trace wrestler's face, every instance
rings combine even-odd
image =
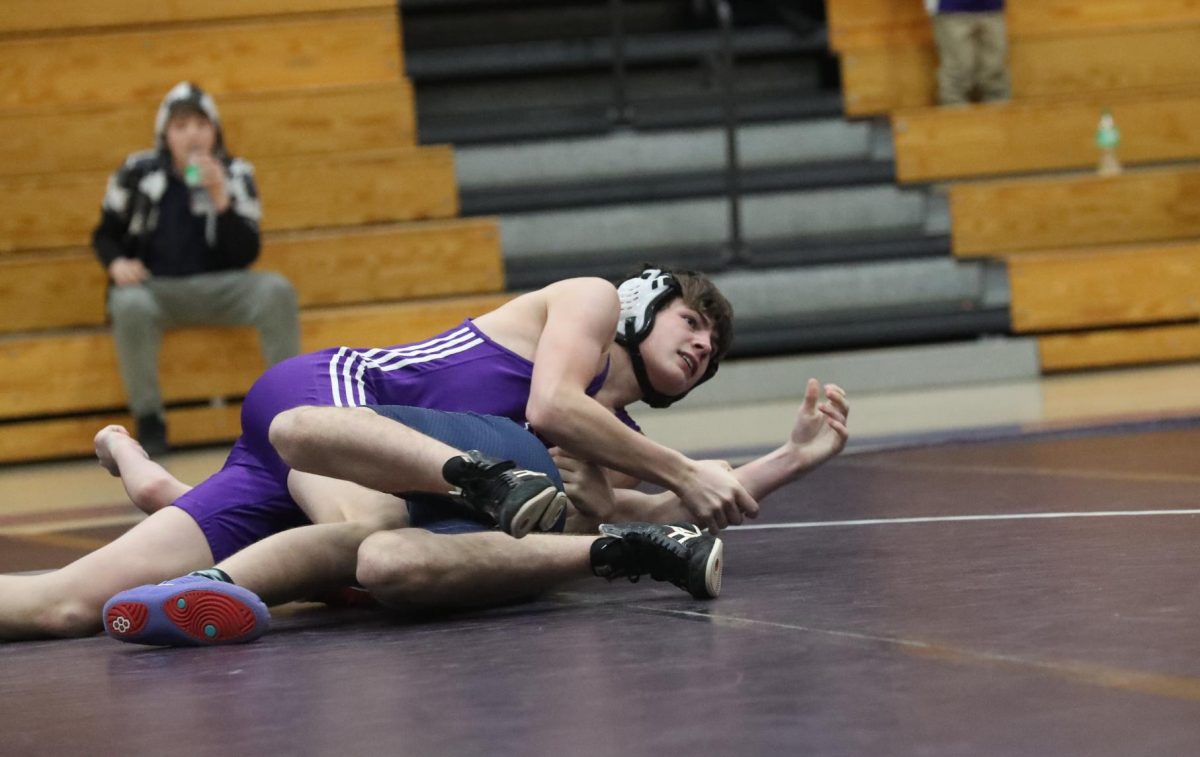
[[[640,347],[650,382],[658,392],[671,396],[682,394],[696,385],[706,373],[713,353],[713,329],[708,319],[677,297],[658,312],[652,329]]]
[[[184,110],[171,116],[165,127],[165,140],[175,166],[179,170],[186,166],[194,153],[212,155],[216,139],[216,131],[211,121],[202,113]]]

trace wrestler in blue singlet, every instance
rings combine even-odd
[[[525,412],[531,388],[532,362],[494,342],[468,321],[450,331],[418,343],[371,349],[335,348],[301,355],[274,365],[257,380],[245,397],[241,412],[242,431],[222,469],[174,502],[198,522],[207,540],[217,562],[272,533],[309,522],[287,491],[288,468],[268,441],[269,423],[281,412],[299,406],[405,406],[497,416],[527,427]],[[590,397],[599,390],[607,376],[607,365],[585,390]],[[636,424],[622,410],[617,417],[636,430]],[[438,438],[437,434],[416,426],[419,431]]]

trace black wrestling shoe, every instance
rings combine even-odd
[[[635,582],[641,575],[648,574],[655,580],[668,581],[685,590],[698,599],[716,598],[721,591],[723,560],[723,544],[721,539],[703,532],[697,525],[683,523],[667,525],[644,523],[602,524],[599,531],[606,536],[593,544],[591,554],[592,569],[595,575],[610,579],[626,576]]]
[[[512,461],[489,458],[472,449],[462,455],[451,458],[444,464],[442,474],[447,482],[458,487],[451,495],[485,516],[502,530],[517,538],[521,538],[535,528],[546,531],[553,526],[565,508],[566,497],[546,474],[517,468]]]

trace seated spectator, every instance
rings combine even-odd
[[[227,154],[215,101],[195,85],[184,81],[170,90],[157,112],[155,148],[130,155],[110,178],[102,206],[102,218],[93,235],[93,245],[110,278],[107,301],[122,378],[130,410],[136,421],[138,438],[149,455],[167,452],[164,406],[158,381],[158,358],[163,330],[177,326],[253,324],[259,332],[264,357],[269,366],[300,352],[297,298],[292,285],[279,274],[245,270],[256,260],[260,249],[259,223],[261,212],[250,164]]]
[[[932,16],[934,35],[939,57],[938,82],[938,100],[941,105],[965,104],[973,100],[988,101],[1008,100],[1010,93],[1009,78],[1007,66],[1007,41],[1004,14],[1004,0],[926,0],[927,8]]]

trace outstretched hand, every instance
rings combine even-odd
[[[849,438],[848,423],[849,405],[844,389],[834,384],[824,384],[825,401],[820,401],[821,387],[816,378],[810,378],[807,383],[804,398],[787,444],[800,461],[802,470],[807,470],[817,466],[841,452]]]

